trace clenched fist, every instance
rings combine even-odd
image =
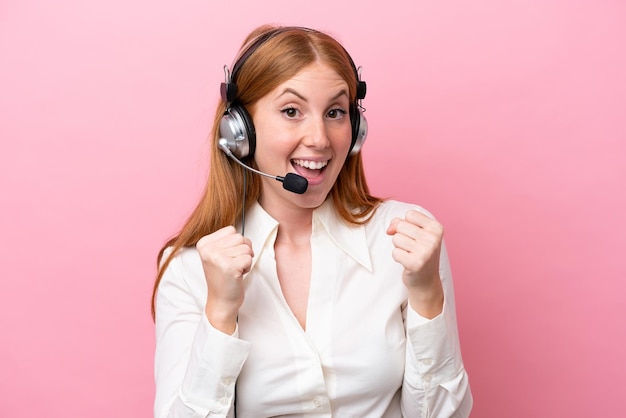
[[[227,226],[201,238],[196,245],[201,259],[208,290],[207,300],[205,311],[209,322],[217,329],[229,334],[235,330],[238,311],[244,300],[243,275],[249,271],[254,256],[250,240],[238,233],[233,226]]]
[[[439,274],[439,264],[443,233],[443,228],[440,223],[424,214],[414,210],[409,210],[406,214],[404,219],[394,218],[385,232],[392,237],[392,242],[395,247],[392,254],[393,259],[404,267],[402,279],[409,292],[409,299],[412,307],[423,316],[431,318],[439,314],[443,305],[443,291]]]

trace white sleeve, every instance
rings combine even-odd
[[[249,351],[249,343],[238,339],[237,331],[231,337],[213,328],[204,314],[204,307],[206,300],[206,285],[200,264],[199,269],[193,254],[189,255],[191,250],[183,250],[183,254],[175,257],[166,270],[159,285],[156,301],[156,335],[155,374],[156,392],[154,406],[154,416],[159,418],[226,417],[234,417],[234,402],[235,384]]]
[[[419,315],[408,305],[406,318],[407,334],[407,344],[405,374],[402,390],[402,408],[403,416],[429,418],[468,418],[472,407],[473,401],[468,378],[462,360],[456,318],[452,277],[445,245],[442,245],[440,271],[445,297],[443,312],[431,320],[427,320]]]

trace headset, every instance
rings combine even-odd
[[[321,33],[310,28],[288,26],[271,30],[261,35],[248,46],[233,65],[231,73],[225,65],[225,82],[221,83],[220,92],[223,101],[228,105],[220,121],[219,132],[220,140],[234,156],[240,159],[254,154],[256,143],[256,135],[254,125],[251,117],[242,104],[238,104],[238,91],[236,83],[238,72],[250,56],[263,44],[276,36],[291,30],[299,30],[316,33]],[[352,140],[349,155],[354,155],[359,152],[367,136],[367,123],[360,102],[366,96],[366,83],[360,79],[360,73],[349,54],[344,48],[345,53],[349,60],[357,81],[356,97],[354,102],[350,106],[349,112],[352,129]]]

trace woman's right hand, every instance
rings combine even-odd
[[[244,300],[244,292],[243,277],[249,270],[252,264],[253,252],[251,241],[237,232],[233,226],[227,226],[201,238],[196,245],[201,259],[208,290],[205,312],[209,321],[213,327],[227,334],[232,334],[235,330],[238,311]]]

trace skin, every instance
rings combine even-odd
[[[279,182],[262,177],[262,190],[259,203],[280,224],[274,246],[279,280],[285,299],[301,326],[305,328],[311,269],[311,251],[310,244],[312,212],[325,201],[345,161],[351,143],[351,127],[348,112],[349,106],[348,85],[334,70],[322,63],[315,62],[265,96],[250,109],[257,135],[255,159],[261,171],[280,174],[292,172],[305,176],[310,184],[305,194],[301,195],[284,190]],[[432,318],[441,313],[443,305],[443,292],[438,270],[443,229],[438,222],[416,211],[408,211],[404,219],[393,219],[385,233],[391,235],[395,248],[390,256],[404,267],[402,280],[408,290],[410,305],[422,316]],[[207,303],[204,311],[214,328],[231,335],[236,327],[237,313],[244,299],[243,277],[249,270],[254,256],[250,240],[237,232],[234,227],[228,226],[200,239],[196,246],[200,255],[208,287]]]

